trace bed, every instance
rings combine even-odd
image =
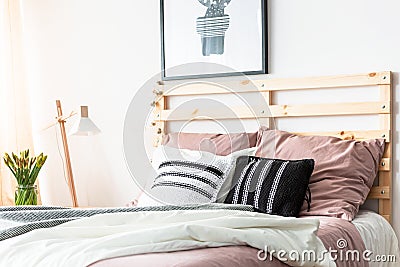
[[[330,181],[325,178],[310,180],[311,210],[303,200],[299,207],[300,218],[294,219],[289,212],[287,217],[267,214],[259,211],[273,206],[257,206],[255,201],[244,203],[243,199],[250,199],[248,191],[238,193],[238,189],[230,187],[222,203],[202,205],[176,205],[103,209],[68,209],[49,207],[42,210],[0,210],[1,225],[5,228],[0,236],[5,236],[0,243],[0,265],[9,266],[179,266],[399,266],[399,251],[397,239],[391,226],[392,196],[392,155],[391,150],[392,130],[392,79],[390,71],[364,74],[309,78],[273,79],[251,81],[195,82],[157,84],[154,114],[152,129],[155,133],[154,144],[157,148],[164,147],[173,137],[169,130],[174,122],[222,120],[256,121],[264,126],[246,140],[256,143],[257,151],[243,153],[243,147],[227,152],[224,146],[217,142],[215,147],[205,149],[221,149],[225,151],[214,158],[223,162],[228,155],[236,154],[235,163],[241,156],[253,160],[242,164],[250,169],[249,164],[271,168],[276,164],[279,171],[293,157],[308,156],[323,157],[326,152],[316,151],[304,154],[313,145],[325,149],[334,146],[336,150],[354,153],[358,165],[350,171],[371,176],[369,181],[358,186],[346,185],[345,179],[337,179],[341,190],[337,194],[349,192],[349,200],[344,199],[340,205],[346,206],[344,211],[332,209],[324,199],[330,193],[318,191],[316,185]],[[351,128],[322,131],[304,131],[292,133],[275,130],[274,119],[283,118],[295,119],[316,117],[321,120],[333,117],[359,120],[361,116],[377,116],[378,124],[371,123],[369,129]],[[343,92],[352,90],[377,90],[378,101],[346,101],[339,103],[283,104],[275,102],[281,92],[294,95],[298,92],[339,90]],[[246,105],[241,102],[236,106],[229,106],[230,113],[218,106],[208,107],[191,105],[176,112],[173,107],[173,97],[197,98],[207,95],[220,96],[240,95],[244,98],[253,93],[263,97],[260,105]],[[330,171],[341,172],[344,168],[340,167],[342,162],[339,157],[325,166],[318,160],[304,162],[315,168],[312,176],[325,175]],[[357,211],[364,197],[358,203],[352,194],[353,190],[377,202],[377,212]],[[328,249],[334,258],[309,259],[298,255],[295,252],[312,250],[318,255],[324,255]],[[256,160],[256,156],[264,158],[285,158],[285,163],[270,159],[262,163]],[[368,257],[353,259],[355,251],[362,253],[366,252]],[[272,155],[265,144],[275,144]],[[22,222],[15,218],[15,213],[28,219]],[[252,187],[250,177],[247,184],[243,182],[243,188]],[[371,161],[358,153],[372,154]],[[277,183],[272,183],[273,192],[277,195]],[[290,147],[305,147],[294,153]],[[163,181],[174,192],[182,192]],[[186,137],[191,141],[196,140],[196,135]],[[228,135],[229,139],[243,137],[236,135]],[[165,161],[153,159],[160,166]],[[192,152],[189,148],[186,152],[189,158]],[[211,202],[218,202],[216,194]],[[322,208],[318,212],[312,211],[316,207]],[[287,254],[276,254],[280,249]],[[294,257],[289,257],[288,253],[293,251]],[[238,175],[236,185],[242,180]],[[181,153],[186,149],[175,148]],[[349,159],[349,155],[345,154],[342,158]],[[367,168],[360,163],[372,166]],[[209,176],[201,179],[213,179]],[[198,199],[208,195],[204,193]]]

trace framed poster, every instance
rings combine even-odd
[[[240,75],[263,74],[267,73],[267,35],[266,0],[160,0],[161,10],[162,74],[163,80]]]

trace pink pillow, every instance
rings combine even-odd
[[[192,133],[171,133],[165,136],[162,143],[163,145],[182,149],[186,149],[210,152],[219,155],[225,156],[237,151],[256,146],[257,138],[257,132],[253,133],[242,133],[220,134]]]
[[[311,158],[315,160],[315,166],[314,171],[311,177],[309,186],[312,194],[311,208],[308,213],[306,203],[304,203],[299,216],[314,215],[319,215],[335,217],[344,219],[351,221],[357,213],[359,208],[365,201],[378,171],[379,165],[384,149],[384,139],[376,139],[363,141],[347,140],[343,140],[335,137],[315,136],[298,136],[287,132],[275,130],[260,130],[259,140],[257,142],[258,149],[255,156],[263,157],[295,160],[298,159]]]

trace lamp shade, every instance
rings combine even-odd
[[[72,127],[69,133],[69,135],[89,136],[98,134],[101,132],[100,130],[93,122],[88,116],[88,107],[86,106],[81,106],[81,116]]]

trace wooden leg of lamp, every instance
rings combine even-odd
[[[72,170],[70,157],[65,127],[65,120],[61,117],[63,116],[62,111],[61,104],[60,100],[56,100],[57,109],[58,115],[58,122],[60,126],[62,140],[64,149],[66,165],[66,169],[68,182],[69,189],[71,196],[73,204],[73,207],[78,207],[78,204],[76,194]]]

